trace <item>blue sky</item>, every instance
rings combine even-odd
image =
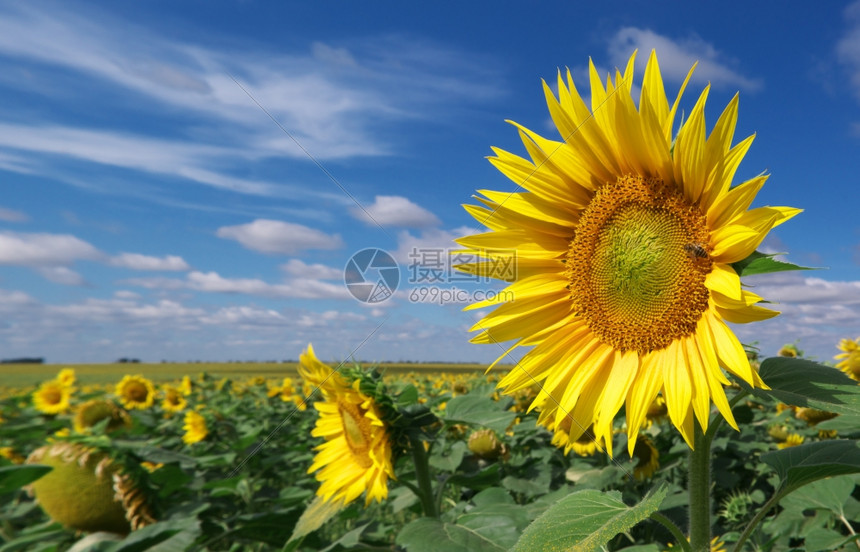
[[[860,224],[857,213],[860,136],[860,3],[705,4],[635,2],[603,8],[585,3],[405,4],[389,2],[355,4],[228,2],[49,3],[37,2],[0,4],[0,357],[42,356],[56,363],[107,362],[123,357],[158,360],[293,359],[311,341],[323,359],[490,361],[502,352],[496,347],[469,344],[467,331],[480,313],[461,311],[463,302],[410,301],[409,252],[448,249],[451,239],[478,229],[461,206],[478,189],[513,191],[514,185],[485,161],[492,145],[525,154],[509,118],[554,138],[539,82],[568,66],[583,91],[589,55],[603,72],[621,65],[639,47],[639,75],[648,51],[655,47],[671,95],[694,60],[700,61],[683,103],[688,110],[706,82],[712,85],[706,114],[710,126],[736,91],[741,93],[737,139],[758,134],[738,173],[738,182],[767,170],[772,176],[753,205],[791,205],[806,211],[772,233],[762,249],[787,253],[789,261],[828,269],[748,279],[759,295],[779,303],[780,318],[735,329],[744,342],[757,341],[766,356],[792,341],[821,360],[831,359],[840,338],[860,335]],[[401,286],[392,299],[374,305],[356,302],[343,283],[343,269],[353,253],[370,246],[388,250],[402,266]],[[469,294],[495,289],[491,284],[460,284]]]

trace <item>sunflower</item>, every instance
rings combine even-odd
[[[469,309],[502,304],[471,328],[480,332],[472,342],[493,344],[516,340],[500,360],[517,346],[534,346],[498,384],[509,394],[539,382],[543,388],[531,406],[540,410],[540,420],[551,429],[572,415],[569,438],[574,441],[593,423],[596,440],[605,442],[610,456],[614,417],[626,403],[628,445],[631,453],[649,405],[661,392],[671,420],[692,448],[694,418],[706,430],[711,400],[730,424],[737,430],[723,387],[730,383],[720,367],[754,387],[765,387],[735,335],[725,324],[763,320],[779,314],[758,305],[762,298],[744,288],[731,264],[748,258],[771,229],[801,211],[785,207],[747,208],[768,177],[764,174],[731,188],[734,173],[752,141],[752,136],[732,147],[737,111],[737,95],[729,104],[706,140],[704,115],[707,87],[672,141],[672,132],[679,101],[692,70],[671,107],[666,97],[656,55],[653,51],[646,67],[638,107],[632,97],[635,52],[622,75],[619,71],[603,85],[590,63],[592,109],[586,108],[568,70],[566,83],[559,72],[557,100],[548,84],[543,85],[550,113],[564,141],[552,141],[516,124],[531,161],[496,148],[491,163],[526,191],[510,193],[481,191],[483,206],[466,206],[468,211],[491,231],[458,239],[461,255],[477,259],[458,268],[474,275],[513,282],[493,299],[470,305]]]
[[[123,406],[128,409],[147,409],[153,405],[155,396],[155,389],[153,383],[141,375],[125,375],[121,381],[115,386],[115,393],[119,398]]]
[[[315,478],[321,482],[317,495],[330,502],[340,502],[345,505],[366,492],[365,505],[375,500],[380,502],[388,496],[387,480],[394,477],[390,439],[387,424],[383,421],[381,409],[374,399],[360,390],[360,380],[356,379],[350,384],[347,379],[323,364],[315,356],[310,345],[300,358],[299,372],[315,387],[321,389],[322,399],[314,404],[320,415],[310,435],[317,437],[323,437],[326,441],[314,449],[318,451],[307,473],[318,471]]]
[[[640,481],[651,478],[659,468],[659,452],[648,437],[642,436],[637,442],[630,457],[637,459],[637,463],[634,467],[633,474],[636,479]]]
[[[32,398],[34,407],[39,411],[45,414],[53,415],[66,412],[70,407],[70,399],[73,389],[56,380],[51,380],[40,385],[37,390],[33,392]]]
[[[833,357],[837,360],[841,360],[836,366],[854,380],[860,381],[860,336],[856,340],[842,339],[837,347],[844,352]]]
[[[162,408],[168,412],[180,412],[186,408],[187,408],[187,401],[181,390],[170,386],[165,386],[161,389],[163,390],[164,398],[162,402]]]
[[[187,396],[191,394],[193,389],[193,384],[189,376],[185,375],[181,380],[180,389],[183,395]]]
[[[183,442],[189,445],[202,441],[208,436],[208,429],[205,418],[195,411],[190,411],[185,414],[183,429],[185,433],[182,438]]]
[[[87,433],[92,427],[106,419],[110,420],[107,424],[105,431],[110,432],[122,428],[130,428],[132,424],[131,419],[126,411],[120,408],[111,401],[103,399],[92,399],[80,405],[77,409],[73,421],[73,426],[76,433]]]
[[[56,379],[60,383],[65,386],[70,387],[74,385],[76,378],[74,369],[70,368],[63,368],[59,373]]]
[[[313,348],[310,343],[306,350],[301,353],[299,360],[298,371],[303,380],[303,392],[307,398],[311,398],[315,391],[319,388],[324,395],[327,391],[336,391],[350,386],[346,380],[338,371],[323,363],[316,356]]]

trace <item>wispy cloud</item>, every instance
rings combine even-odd
[[[25,213],[8,208],[0,207],[0,221],[9,222],[25,222],[29,220],[29,216]]]
[[[162,258],[133,253],[121,253],[110,260],[111,265],[135,270],[148,271],[185,271],[191,269],[185,260],[178,256],[172,255],[167,255]]]
[[[301,299],[352,299],[344,284],[322,281],[313,277],[290,277],[279,283],[272,283],[256,278],[233,278],[225,277],[213,271],[205,272],[193,271],[188,273],[185,279],[161,277],[129,278],[119,281],[121,285],[142,287],[147,289],[172,291],[179,290],[189,290],[212,293],[248,295],[270,298]]]
[[[836,52],[838,60],[848,69],[851,83],[851,89],[856,97],[860,100],[860,1],[855,1],[845,8],[844,15],[847,25],[847,29],[836,45]],[[855,122],[855,129],[860,135],[860,127]]]
[[[694,63],[699,63],[690,81],[702,84],[711,83],[714,87],[742,89],[751,92],[761,89],[764,84],[762,79],[745,76],[738,67],[740,63],[722,53],[714,46],[695,35],[684,38],[671,38],[648,29],[633,27],[625,27],[618,30],[609,40],[608,49],[611,63],[623,69],[634,48],[639,50],[640,65],[644,68],[644,61],[654,48],[657,52],[661,72],[666,79],[676,82],[682,81]]]
[[[339,191],[302,186],[300,182],[266,182],[241,177],[237,169],[260,159],[309,162],[305,152],[283,133],[233,81],[234,76],[318,161],[392,154],[400,146],[392,131],[396,125],[423,117],[431,120],[433,113],[459,103],[485,100],[500,94],[494,63],[410,36],[393,35],[340,44],[309,43],[304,51],[268,51],[252,44],[224,49],[214,37],[209,45],[172,39],[92,7],[42,4],[3,4],[0,15],[0,73],[10,75],[21,69],[34,77],[25,79],[0,76],[3,85],[36,94],[54,104],[53,112],[65,102],[86,100],[96,110],[110,109],[115,96],[134,94],[139,115],[170,122],[169,137],[104,127],[104,117],[93,112],[100,125],[57,125],[32,113],[25,119],[0,122],[0,168],[62,177],[62,171],[51,171],[52,160],[64,157],[159,174],[242,194],[277,197],[300,194],[306,197],[337,196]],[[57,88],[47,85],[58,68],[80,86]]]

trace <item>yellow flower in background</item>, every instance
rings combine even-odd
[[[191,394],[193,390],[193,385],[190,377],[186,375],[182,377],[181,383],[179,388],[183,394],[183,395],[187,396]]]
[[[603,84],[591,63],[591,110],[584,103],[570,75],[558,77],[558,99],[543,85],[550,113],[564,141],[552,141],[516,124],[531,161],[496,148],[490,161],[524,191],[505,192],[481,191],[483,206],[467,206],[467,210],[491,231],[461,238],[462,254],[481,260],[458,266],[464,272],[513,282],[493,299],[470,305],[467,309],[498,306],[471,329],[481,331],[472,342],[494,344],[514,340],[513,346],[534,346],[498,384],[510,394],[539,382],[543,388],[534,401],[544,425],[552,428],[571,415],[569,439],[574,441],[590,426],[612,455],[613,418],[625,404],[629,452],[633,451],[648,408],[661,392],[671,420],[691,447],[694,419],[706,430],[712,401],[733,428],[738,429],[723,388],[729,383],[721,367],[754,387],[765,387],[727,323],[746,323],[774,317],[777,313],[758,305],[763,299],[744,288],[731,264],[750,256],[771,229],[801,212],[784,206],[747,209],[767,178],[764,174],[731,188],[735,170],[752,142],[752,136],[732,146],[737,115],[737,96],[731,101],[706,139],[704,112],[707,87],[672,141],[677,106],[690,74],[672,106],[667,102],[656,54],[652,53],[646,67],[638,105],[632,97],[635,53],[624,71]]]
[[[161,405],[164,410],[168,412],[180,412],[186,408],[187,408],[187,401],[181,390],[173,387],[165,385],[162,389],[164,397]]]
[[[833,358],[840,361],[836,366],[853,379],[860,381],[860,336],[856,340],[842,339],[837,347],[844,352],[837,355]]]
[[[38,389],[33,392],[32,398],[34,407],[40,412],[51,415],[60,414],[69,410],[70,406],[70,399],[73,389],[63,384],[56,380],[52,380],[47,382],[42,383]]]
[[[165,464],[161,463],[155,463],[148,461],[141,461],[141,465],[144,469],[150,473],[152,473],[161,468]]]
[[[4,447],[0,447],[0,457],[4,458],[15,464],[21,464],[25,461],[25,457],[18,453],[11,447],[7,446],[2,446]]]
[[[780,449],[783,449],[801,445],[805,441],[804,437],[800,435],[795,433],[790,433],[784,441],[777,443],[777,447]]]
[[[208,429],[205,418],[195,411],[190,411],[185,414],[183,429],[185,432],[182,439],[186,444],[191,445],[204,440],[208,435]]]
[[[73,386],[76,380],[75,370],[71,368],[63,368],[59,373],[56,379],[59,383],[68,387]]]
[[[317,472],[316,479],[322,483],[316,494],[329,502],[349,503],[365,493],[365,506],[373,500],[381,501],[388,496],[387,480],[394,477],[388,431],[379,407],[373,399],[359,390],[359,380],[355,380],[351,386],[339,373],[325,380],[317,380],[312,383],[322,390],[322,400],[317,400],[315,406],[320,415],[311,434],[315,437],[323,437],[326,441],[315,448],[317,453],[308,473]],[[300,367],[300,372],[316,377],[320,371]],[[308,353],[302,355],[302,362],[311,364],[306,357],[314,353],[309,346]]]
[[[631,455],[638,463],[634,466],[633,474],[636,479],[640,481],[651,478],[660,466],[659,461],[659,453],[651,440],[645,436],[640,436]]]
[[[123,406],[128,409],[145,409],[149,408],[153,405],[155,397],[155,389],[152,382],[141,375],[125,375],[121,381],[116,385],[115,392]]]

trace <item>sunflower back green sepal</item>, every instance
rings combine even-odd
[[[739,276],[747,276],[785,271],[806,270],[816,270],[816,268],[797,265],[783,261],[774,260],[774,257],[781,254],[766,254],[756,251],[746,258],[731,265]]]

